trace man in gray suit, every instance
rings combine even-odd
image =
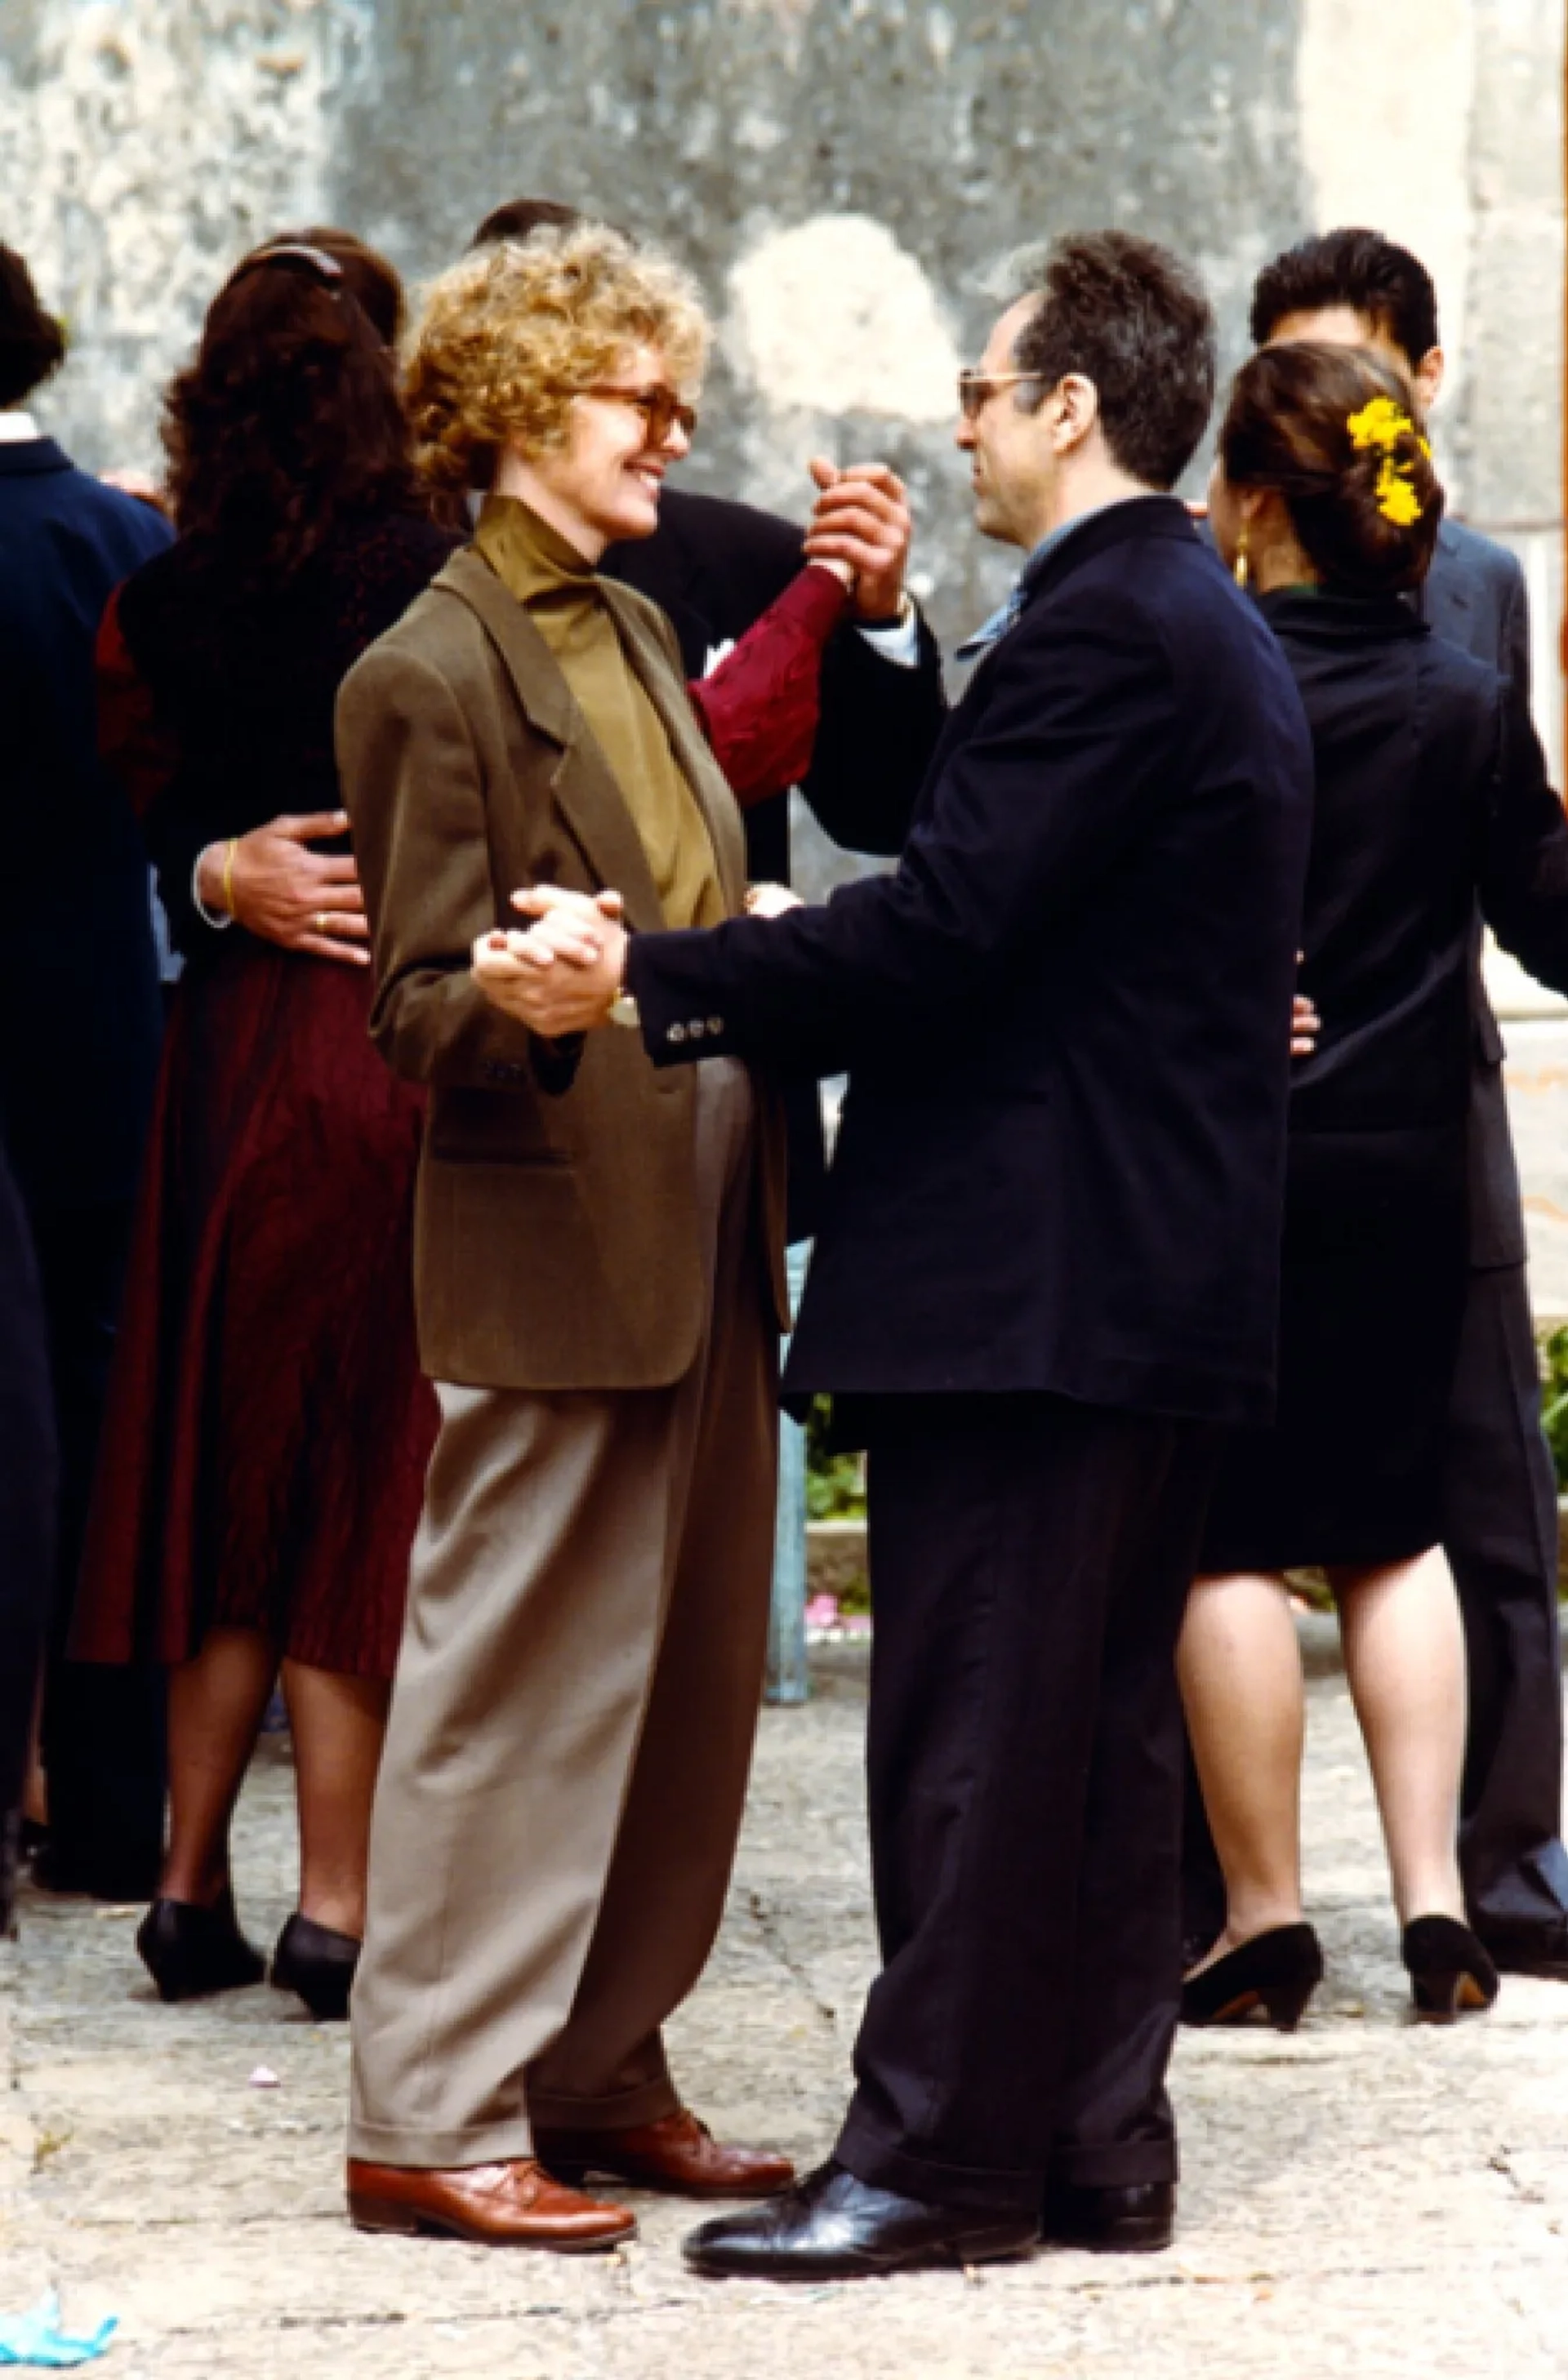
[[[1445,1547],[1458,1585],[1466,1632],[1470,1683],[1469,1741],[1462,1799],[1461,1861],[1471,1921],[1501,1968],[1568,1980],[1568,1858],[1561,1836],[1562,1718],[1557,1609],[1557,1506],[1552,1463],[1541,1432],[1539,1383],[1526,1286],[1525,1228],[1501,1078],[1502,1040],[1481,978],[1478,918],[1472,1000],[1475,1023],[1470,1145],[1471,1280],[1451,1417]],[[1436,398],[1444,370],[1432,279],[1416,257],[1373,231],[1341,228],[1304,241],[1266,265],[1255,283],[1250,326],[1255,345],[1307,338],[1374,347],[1408,371],[1424,411]],[[1529,690],[1528,616],[1522,571],[1512,552],[1459,522],[1445,520],[1421,602],[1432,628]],[[1559,802],[1544,798],[1544,763],[1536,746],[1501,783],[1521,905],[1538,929],[1515,954],[1554,990],[1568,990],[1559,954],[1568,944],[1568,826]],[[1189,1828],[1185,1932],[1209,1939],[1207,1879],[1212,1856]]]

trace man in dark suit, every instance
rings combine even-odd
[[[812,555],[846,562],[857,572],[852,615],[829,641],[822,661],[820,723],[811,763],[799,790],[825,834],[845,851],[891,858],[901,851],[925,765],[946,709],[936,641],[903,587],[909,526],[901,487],[891,472],[834,480],[827,466],[816,466],[821,500],[809,539],[796,524],[748,504],[665,486],[658,528],[648,540],[610,548],[602,568],[658,603],[675,625],[687,677],[696,680],[771,607]],[[792,1241],[811,1236],[820,1208],[825,1166],[820,1105],[815,1086],[797,1079],[783,1085],[789,1134],[789,1232]],[[744,816],[748,875],[753,881],[791,882],[789,795],[783,793],[748,808]],[[494,209],[474,234],[474,247],[580,220],[579,211],[546,198],[522,198]]]
[[[1471,1922],[1500,1968],[1568,1979],[1568,1859],[1561,1837],[1562,1708],[1557,1609],[1557,1501],[1552,1463],[1541,1432],[1539,1380],[1525,1276],[1526,1241],[1502,1081],[1503,1043],[1481,978],[1478,920],[1472,998],[1475,1028],[1470,1151],[1470,1286],[1452,1408],[1445,1548],[1457,1583],[1465,1626],[1470,1685],[1469,1734],[1462,1799],[1461,1863]],[[1437,398],[1444,370],[1433,283],[1416,256],[1375,232],[1347,227],[1309,239],[1270,261],[1256,282],[1250,327],[1256,345],[1301,337],[1366,345],[1387,354],[1412,380],[1423,409]],[[1529,637],[1525,590],[1516,557],[1460,522],[1444,521],[1421,604],[1435,630],[1529,691]],[[1509,941],[1526,966],[1556,990],[1568,990],[1556,953],[1563,948],[1568,829],[1560,803],[1541,801],[1542,759],[1532,740],[1498,791],[1511,813],[1514,920],[1527,929],[1532,907],[1541,929],[1528,946]],[[1188,1898],[1188,1934],[1210,1939],[1208,1863],[1199,1848]]]
[[[28,1222],[0,1141],[0,1934],[11,1925],[23,1790],[31,1742],[36,1685],[53,1581],[57,1463],[43,1304]]]
[[[63,358],[63,334],[42,308],[22,258],[0,248],[0,717],[6,722],[0,763],[0,830],[6,859],[0,900],[0,1119],[36,1250],[47,1316],[61,1461],[57,1569],[43,1735],[49,1791],[49,1840],[36,1870],[40,1881],[122,1900],[144,1898],[155,1886],[163,1836],[162,1726],[156,1681],[144,1674],[67,1664],[63,1654],[161,1032],[161,1007],[145,856],[128,802],[97,760],[92,658],[95,632],[111,589],[171,539],[156,510],[79,472],[21,406]]]
[[[961,386],[979,528],[1029,552],[1015,595],[977,639],[985,655],[937,747],[898,872],[841,889],[827,905],[693,934],[637,934],[550,887],[517,896],[538,928],[509,939],[518,1014],[545,1034],[636,1015],[656,1065],[733,1053],[851,1073],[825,1214],[786,1380],[796,1396],[833,1391],[843,1429],[869,1446],[870,1557],[878,1628],[869,1742],[872,1864],[883,1957],[856,2045],[857,2091],[832,2161],[792,2194],[699,2229],[687,2251],[699,2271],[821,2277],[1020,2252],[1039,2235],[1113,2250],[1162,2247],[1172,2235],[1176,2141],[1164,2080],[1179,1999],[1177,1900],[1181,1727],[1173,1658],[1221,1426],[1271,1410],[1291,998],[1312,790],[1307,724],[1278,647],[1168,493],[1203,432],[1216,370],[1211,310],[1185,268],[1152,244],[1112,231],[1060,241]]]

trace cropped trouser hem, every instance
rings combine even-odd
[[[665,2074],[628,2089],[597,2095],[577,2095],[529,2087],[529,2112],[535,2131],[619,2131],[657,2122],[679,2109],[681,2102],[671,2078]]]
[[[529,2119],[521,2114],[513,2119],[453,2130],[429,2130],[350,2119],[346,2150],[351,2158],[394,2167],[422,2170],[450,2170],[533,2158],[534,2151]]]

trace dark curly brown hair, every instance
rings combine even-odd
[[[393,346],[402,318],[402,286],[392,265],[351,235],[326,227],[279,236],[242,260],[209,308],[197,354],[166,393],[162,427],[175,521],[192,549],[222,556],[226,582],[256,590],[290,580],[346,516],[423,509],[398,392]]]
[[[1363,596],[1404,591],[1420,584],[1429,565],[1445,502],[1406,378],[1369,350],[1316,342],[1298,342],[1264,347],[1237,373],[1219,438],[1219,454],[1231,486],[1274,490],[1283,500],[1301,548],[1330,586]],[[1357,443],[1351,424],[1381,399],[1403,427],[1392,441]],[[1386,465],[1408,492],[1409,520],[1391,516],[1379,495]]]
[[[0,409],[17,407],[57,368],[66,355],[67,342],[62,325],[42,307],[26,261],[18,252],[0,243]]]

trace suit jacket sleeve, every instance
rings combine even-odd
[[[1528,709],[1527,686],[1515,676],[1503,685],[1497,758],[1484,832],[1480,880],[1482,913],[1500,943],[1538,980],[1559,992],[1568,993],[1568,818],[1548,778],[1546,759]]]
[[[637,935],[628,951],[627,975],[653,1062],[664,1064],[730,1051],[819,1071],[886,1050],[905,1050],[923,1025],[982,1024],[987,1005],[1022,944],[1050,931],[1123,849],[1170,773],[1170,753],[1182,735],[1172,668],[1153,628],[1132,603],[1105,596],[1056,611],[1041,628],[1024,622],[987,665],[971,734],[952,747],[896,872],[842,887],[825,906],[792,912],[780,920],[737,919],[709,931]]]
[[[1521,692],[1527,704],[1530,696],[1532,679],[1528,605],[1522,569],[1515,556],[1508,555],[1501,611],[1499,668]]]
[[[888,660],[848,623],[836,633],[822,657],[820,718],[811,765],[800,787],[824,832],[844,849],[877,856],[896,856],[904,848],[919,793],[944,723],[946,710],[939,649],[924,619],[919,623],[920,657],[914,668]]]
[[[494,1008],[472,980],[470,946],[480,934],[514,920],[499,914],[490,867],[486,810],[480,766],[467,719],[448,682],[435,668],[406,652],[376,646],[349,672],[335,709],[338,764],[371,928],[374,985],[370,1035],[394,1071],[418,1082],[486,1088],[563,1090],[574,1075],[581,1042],[545,1043]]]

